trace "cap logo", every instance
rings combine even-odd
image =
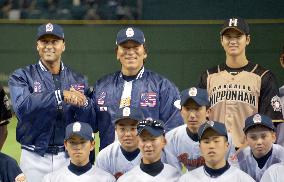
[[[253,122],[256,123],[261,123],[261,116],[258,114],[256,114],[253,118]]]
[[[77,123],[74,123],[73,128],[73,132],[79,132],[81,129],[81,124],[79,122],[75,122]]]
[[[212,128],[214,126],[214,122],[212,121],[207,121],[207,124],[211,126]]]
[[[238,19],[232,18],[234,19],[230,19],[229,24],[229,26],[235,26],[236,27],[238,23]]]
[[[50,23],[49,22],[46,26],[46,32],[52,32],[53,30],[53,25]]]
[[[188,93],[190,97],[191,96],[196,96],[197,94],[197,89],[195,87],[191,87],[193,88],[190,88]]]
[[[133,28],[127,28],[126,32],[126,36],[129,37],[133,37],[134,36],[134,32]]]
[[[125,107],[123,110],[123,116],[129,116],[131,112],[130,113],[130,108],[129,107]]]

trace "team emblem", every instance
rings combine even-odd
[[[180,110],[181,108],[181,100],[177,100],[174,102],[174,106]]]
[[[197,89],[195,87],[191,87],[193,88],[190,88],[188,93],[189,95],[190,96],[195,97],[197,94]]]
[[[140,106],[145,107],[155,107],[157,102],[156,100],[157,94],[153,92],[149,93],[142,93],[141,95]]]
[[[281,102],[280,98],[278,96],[274,96],[271,100],[271,104],[272,106],[274,111],[282,112],[281,111],[282,109]]]
[[[97,101],[98,105],[103,105],[105,102],[106,92],[101,92],[99,95],[98,100]]]
[[[35,81],[34,84],[34,92],[39,93],[37,92],[41,92],[41,83],[37,81]]]
[[[239,20],[234,18],[229,20],[229,25],[230,27],[233,26],[237,27],[238,21]]]
[[[128,116],[132,113],[131,112],[129,107],[125,107],[124,109],[123,107],[123,116]]]
[[[259,114],[255,114],[257,115],[254,115],[253,120],[254,123],[261,123],[261,116]]]
[[[53,30],[53,25],[50,23],[49,22],[46,26],[46,32],[52,32]]]
[[[134,32],[133,28],[127,28],[126,32],[126,36],[129,37],[133,37],[134,36]]]
[[[73,132],[79,132],[81,129],[81,124],[79,122],[75,122],[73,125]]]
[[[84,84],[80,83],[82,84],[71,84],[71,87],[78,91],[82,93],[84,93],[84,88],[85,88]]]

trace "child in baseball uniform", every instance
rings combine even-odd
[[[245,122],[244,132],[246,136],[246,140],[249,146],[245,148],[237,154],[238,162],[241,170],[247,173],[251,176],[258,182],[259,182],[265,170],[273,164],[283,162],[284,160],[284,148],[278,144],[274,144],[276,140],[275,128],[270,117],[260,114],[254,114],[246,119]]]
[[[274,164],[267,169],[264,173],[260,181],[261,182],[282,182],[284,179],[284,162],[280,163],[278,163]]]
[[[122,108],[116,113],[114,121],[115,129],[117,134],[118,140],[108,146],[100,151],[96,158],[95,166],[104,170],[115,176],[116,180],[122,175],[130,170],[137,165],[139,165],[141,160],[141,156],[140,151],[138,147],[138,143],[137,128],[138,121],[143,119],[143,114],[141,110],[134,108],[126,107]]]
[[[187,182],[191,181],[206,182],[210,181],[213,182],[255,182],[250,176],[239,169],[235,167],[230,165],[226,159],[226,154],[229,148],[228,137],[225,125],[219,122],[213,121],[208,121],[201,125],[198,131],[198,136],[200,144],[199,146],[202,156],[204,157],[205,163],[204,165],[194,170],[190,171],[185,174],[180,178],[179,182]]]
[[[173,155],[166,155],[169,161],[175,161],[177,167],[180,171],[184,166],[188,171],[194,169],[205,164],[204,158],[201,155],[200,148],[199,150],[198,131],[200,125],[206,121],[209,115],[210,110],[209,108],[210,104],[208,98],[207,90],[194,87],[192,87],[181,92],[181,109],[180,111],[183,118],[185,124],[176,128],[172,130],[166,134],[167,144],[165,148],[166,153],[170,153]],[[232,140],[229,135],[229,144],[230,144],[228,152],[226,156],[232,161],[233,157],[235,153],[235,149],[232,144]],[[175,157],[171,159],[168,158],[171,156]]]
[[[70,124],[66,127],[66,132],[64,144],[67,151],[69,155],[71,160],[69,166],[64,167],[58,170],[48,174],[44,176],[43,182],[77,182],[81,181],[88,182],[116,182],[115,178],[110,174],[100,169],[93,166],[89,160],[89,156],[90,152],[94,149],[94,144],[93,131],[91,127],[88,123],[79,122],[75,122]]]
[[[177,182],[180,176],[180,172],[174,167],[168,164],[162,163],[161,158],[162,150],[166,144],[164,124],[161,120],[141,120],[138,124],[137,128],[139,137],[139,142],[138,146],[142,154],[142,159],[140,165],[136,166],[131,170],[123,175],[118,179],[118,182],[128,182],[132,181],[139,182],[165,182],[163,181],[172,182]]]

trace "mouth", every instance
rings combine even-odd
[[[216,153],[212,151],[207,154],[210,156],[212,156],[216,154]]]

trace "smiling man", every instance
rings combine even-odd
[[[146,47],[144,34],[140,29],[132,27],[128,27],[118,31],[116,39],[116,58],[121,65],[121,70],[112,74],[106,76],[96,82],[95,86],[95,91],[93,98],[97,115],[97,126],[96,131],[99,131],[100,139],[100,150],[113,142],[115,138],[115,128],[112,121],[116,112],[119,108],[131,107],[140,108],[145,118],[156,118],[165,121],[165,130],[168,131],[178,126],[183,124],[178,108],[179,92],[175,85],[167,79],[160,75],[144,68],[144,65],[148,56]]]
[[[219,65],[207,70],[202,74],[199,87],[207,89],[209,97],[211,109],[209,119],[219,121],[225,124],[228,132],[232,135],[233,143],[236,148],[246,147],[244,131],[243,133],[244,122],[247,117],[255,113],[261,113],[270,116],[273,120],[278,120],[282,118],[280,99],[278,96],[278,88],[275,77],[272,72],[248,60],[246,56],[246,47],[251,43],[251,37],[248,24],[241,18],[230,18],[225,21],[220,32],[220,41],[226,55],[226,60],[224,64]]]
[[[9,83],[12,105],[18,120],[16,132],[17,140],[21,145],[22,150],[21,155],[20,166],[27,178],[28,182],[37,182],[41,181],[44,175],[55,170],[64,165],[67,164],[68,160],[65,154],[64,143],[64,133],[65,129],[68,124],[77,120],[88,122],[92,125],[94,113],[89,99],[83,94],[87,92],[88,86],[84,76],[75,72],[62,63],[62,55],[65,50],[66,46],[63,28],[58,24],[47,23],[38,27],[36,39],[36,46],[39,56],[39,60],[37,64],[33,64],[17,70],[10,76]]]

